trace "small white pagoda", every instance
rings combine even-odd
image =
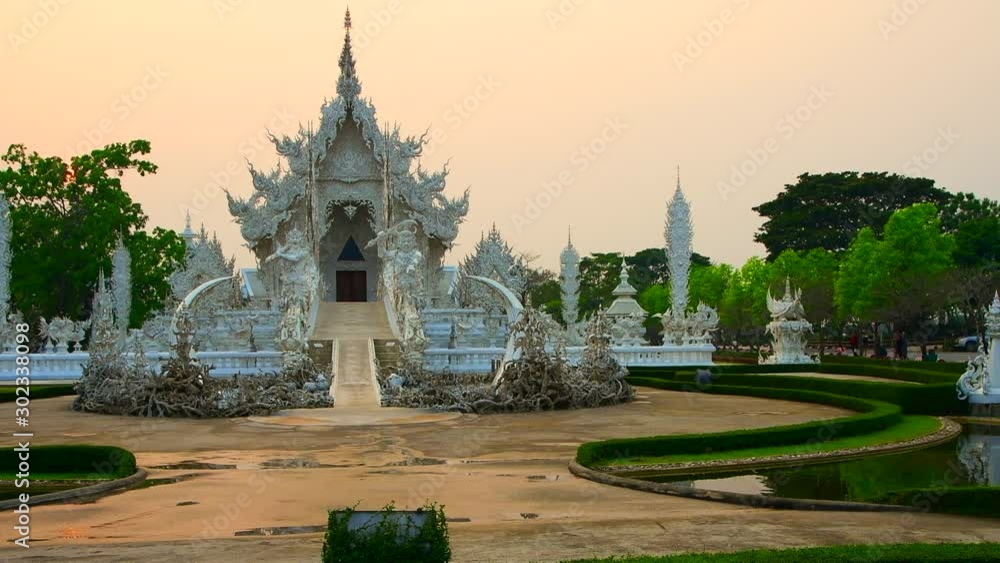
[[[808,334],[812,332],[812,325],[805,318],[805,313],[801,301],[801,288],[793,292],[790,285],[790,280],[786,278],[785,291],[784,296],[779,300],[774,298],[768,290],[767,305],[773,320],[766,326],[766,333],[771,334],[773,339],[773,354],[760,362],[764,364],[811,364],[815,361],[805,353],[805,348]]]

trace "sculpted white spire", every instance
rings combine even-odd
[[[676,189],[672,199],[668,206],[665,233],[667,262],[671,288],[672,315],[679,318],[684,316],[687,309],[688,289],[688,282],[691,262],[693,233],[690,217],[690,207],[681,189],[678,170],[678,177]]]
[[[116,325],[118,330],[120,343],[124,344],[128,331],[131,308],[132,287],[131,272],[131,259],[129,250],[125,247],[121,236],[119,236],[112,258],[112,280]]]
[[[349,107],[360,93],[361,87],[356,74],[355,61],[353,54],[350,34],[351,26],[351,18],[349,9],[346,10],[344,23],[345,31],[344,44],[339,62],[341,73],[338,80],[337,89],[338,94],[343,98]]]
[[[1,192],[0,194],[0,333],[6,324],[9,310],[11,269],[11,261],[12,257],[10,245],[11,241],[11,225],[9,204]],[[5,342],[0,341],[0,350]]]
[[[578,319],[579,283],[578,277],[580,257],[573,245],[570,232],[567,245],[560,255],[561,270],[560,275],[560,281],[562,304],[562,314],[567,330],[567,338],[570,344],[582,343],[582,337],[580,333]]]

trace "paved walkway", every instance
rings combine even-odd
[[[379,302],[323,302],[320,306],[316,327],[312,339],[317,340],[335,340],[338,359],[335,369],[332,390],[336,409],[371,409],[381,407],[375,379],[371,369],[371,357],[369,343],[372,339],[389,339],[393,337],[383,304]]]
[[[32,445],[63,443],[120,445],[132,450],[153,479],[182,479],[103,498],[89,503],[32,507],[32,550],[25,550],[0,541],[0,560],[26,558],[34,562],[74,560],[163,562],[168,561],[316,561],[320,552],[322,533],[237,537],[235,533],[258,528],[323,525],[327,510],[361,502],[361,508],[379,508],[393,499],[400,508],[414,508],[431,499],[447,506],[455,562],[550,561],[617,554],[908,541],[1000,541],[1000,528],[995,521],[945,515],[805,512],[766,510],[637,492],[574,478],[566,468],[580,442],[629,436],[721,431],[786,424],[843,416],[845,411],[827,406],[724,395],[699,395],[641,389],[635,403],[597,409],[507,415],[435,417],[415,410],[404,424],[369,424],[360,416],[358,426],[343,426],[349,417],[339,418],[338,426],[265,424],[251,419],[217,420],[143,419],[72,412],[69,397],[32,401]],[[0,526],[0,539],[11,540],[15,531],[10,525]],[[14,446],[9,437],[0,446]]]

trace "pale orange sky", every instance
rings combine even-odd
[[[448,263],[457,263],[493,221],[517,249],[541,254],[540,265],[556,268],[568,224],[580,251],[633,251],[663,244],[663,219],[678,164],[695,215],[695,249],[717,261],[740,263],[764,250],[751,239],[761,220],[750,208],[770,198],[803,171],[882,170],[928,176],[947,188],[1000,199],[995,169],[1000,114],[994,109],[1000,88],[999,2],[987,0],[843,0],[820,2],[788,0],[613,1],[609,0],[507,0],[501,1],[355,0],[351,3],[358,73],[381,118],[415,135],[429,129],[439,140],[424,160],[432,168],[451,160],[450,193],[472,187],[471,209]],[[195,0],[6,0],[2,14],[0,147],[19,142],[41,153],[67,157],[95,145],[138,138],[150,139],[159,173],[126,184],[156,225],[181,229],[185,208],[214,231],[242,265],[253,265],[215,181],[241,196],[252,191],[243,157],[267,170],[278,162],[272,147],[247,142],[264,131],[293,134],[299,123],[316,122],[323,98],[334,96],[345,3],[341,1]],[[720,194],[719,188],[752,153],[768,157],[735,193]],[[561,177],[566,186],[550,199],[543,186]],[[579,147],[593,144],[598,153],[584,156]],[[542,205],[536,217],[527,207],[530,200]]]

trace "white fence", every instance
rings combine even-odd
[[[194,353],[195,358],[211,367],[210,375],[214,377],[227,377],[239,373],[248,375],[270,373],[280,371],[282,363],[281,353],[276,351],[255,352],[235,351],[207,351]],[[28,355],[31,380],[35,381],[54,380],[77,380],[82,374],[82,369],[89,357],[88,352],[74,352],[72,353],[41,353]],[[11,381],[15,380],[16,354],[0,354],[0,381]],[[159,367],[169,358],[170,354],[165,352],[148,352],[146,356],[150,366]]]
[[[716,350],[712,344],[704,345],[672,346],[614,346],[613,351],[620,364],[627,366],[703,366],[712,364],[712,353]],[[458,348],[454,349],[425,349],[425,366],[428,370],[437,372],[446,371],[454,373],[488,373],[494,371],[502,360],[504,355],[504,348]],[[583,351],[583,347],[567,347],[568,363],[577,364]]]

